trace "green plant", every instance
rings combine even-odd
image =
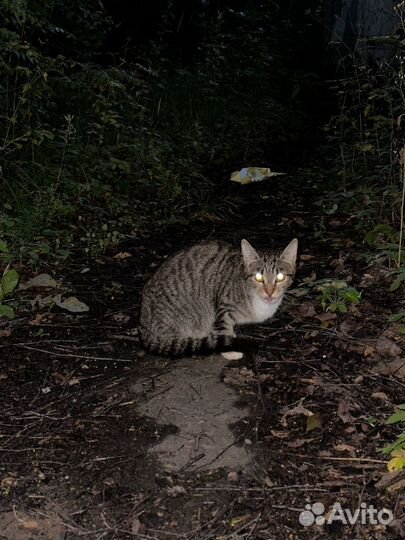
[[[400,434],[399,434],[394,442],[387,445],[379,450],[385,455],[390,455],[391,459],[388,463],[388,468],[390,471],[401,470],[405,467],[405,432]],[[394,412],[385,422],[386,425],[405,424],[405,404],[400,404]]]
[[[347,313],[349,304],[358,304],[361,300],[361,293],[354,288],[349,286],[345,281],[326,281],[316,287],[321,294],[318,298],[324,311],[336,312],[341,313]]]
[[[19,279],[19,275],[17,271],[13,269],[9,270],[7,267],[3,273],[2,278],[0,282],[0,317],[4,316],[10,318],[14,318],[14,309],[11,305],[4,303],[4,300],[8,298],[12,294],[16,288],[18,284]]]

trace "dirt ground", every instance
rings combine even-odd
[[[404,342],[394,325],[387,325],[388,315],[404,307],[401,295],[388,292],[386,270],[368,266],[360,255],[365,248],[353,222],[345,216],[326,214],[315,202],[318,188],[301,189],[293,177],[280,182],[230,188],[244,201],[233,217],[216,223],[196,223],[186,229],[169,227],[163,235],[136,238],[92,262],[73,259],[55,278],[59,284],[51,291],[35,287],[19,290],[20,312],[12,322],[0,322],[0,540],[29,540],[226,539],[392,539],[405,537],[404,506],[405,475],[388,475],[386,459],[378,450],[395,437],[395,429],[382,423],[404,399]],[[256,344],[256,352],[248,352],[242,360],[227,362],[217,355],[176,360],[148,356],[141,348],[136,333],[140,290],[148,276],[168,253],[205,237],[222,238],[237,245],[243,236],[257,245],[281,247],[296,235],[300,241],[300,264],[294,287],[279,314],[268,324],[243,329],[243,335]],[[362,292],[362,302],[339,316],[323,312],[313,283],[330,276],[346,280]],[[393,513],[392,523],[346,523],[327,519],[335,502],[352,512],[370,505]],[[56,307],[41,307],[40,297],[60,290],[75,296],[91,308],[87,313],[70,314]]]

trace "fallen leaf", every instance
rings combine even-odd
[[[388,397],[386,393],[382,392],[375,392],[371,394],[371,398],[377,400],[388,401]]]
[[[168,487],[167,492],[170,496],[175,497],[177,497],[185,494],[186,493],[186,489],[183,486],[179,485],[176,485]]]
[[[364,325],[357,320],[353,317],[347,317],[342,322],[339,327],[340,331],[347,335],[354,336],[358,334],[363,331]],[[361,349],[362,351],[362,346]]]
[[[397,449],[399,450],[394,450],[391,454],[391,456],[393,456],[387,465],[389,472],[393,472],[400,471],[405,468],[405,450],[403,449]]]
[[[366,357],[370,356],[370,355],[374,354],[375,350],[374,346],[368,345],[364,348],[363,352],[363,356]]]
[[[306,262],[310,261],[314,259],[315,259],[315,257],[314,255],[306,254],[301,254],[300,256],[300,260]]]
[[[270,432],[273,437],[280,439],[285,439],[289,438],[290,434],[288,431],[281,431],[271,430]]]
[[[402,490],[405,485],[405,471],[394,471],[392,472],[382,473],[380,478],[375,485],[377,489],[381,490],[385,490],[389,492],[393,492],[398,491],[398,489]]]
[[[319,413],[316,413],[311,416],[307,416],[306,427],[306,431],[309,432],[316,429],[320,429],[322,426],[322,419]]]
[[[11,334],[12,333],[11,328],[5,328],[7,329],[0,330],[0,337],[9,337]]]
[[[139,519],[138,518],[134,518],[132,521],[131,529],[133,534],[138,534],[140,531],[142,525]]]
[[[1,479],[0,484],[3,488],[9,488],[13,486],[17,483],[17,480],[15,476],[9,475],[11,476],[6,476]]]
[[[62,301],[55,301],[55,304],[62,309],[66,310],[73,313],[80,313],[89,311],[89,307],[84,303],[80,301],[75,297],[72,296]]]
[[[329,312],[323,312],[325,313],[318,314],[315,318],[322,322],[327,322],[336,320],[337,316],[335,313]]]
[[[393,357],[397,357],[401,355],[402,351],[400,347],[393,341],[383,336],[380,336],[376,343],[376,349],[379,354],[383,355],[387,355]]]
[[[112,315],[112,318],[115,322],[124,324],[128,322],[130,320],[130,316],[126,315],[122,313],[116,313]]]
[[[118,252],[113,258],[117,260],[124,260],[128,258],[132,257],[132,254],[127,252]]]
[[[33,325],[34,326],[39,325],[47,318],[48,314],[42,314],[38,313],[35,317],[35,318],[28,322],[29,325]]]
[[[288,447],[298,449],[296,448],[300,448],[306,444],[311,442],[316,439],[313,438],[309,439],[305,439],[301,438],[300,439],[296,439],[295,441],[288,442],[287,445]]]
[[[300,316],[305,317],[311,318],[315,316],[316,314],[316,310],[313,304],[309,302],[305,302],[301,304],[300,305],[299,312]]]
[[[274,484],[269,477],[270,476],[266,476],[264,480],[265,485],[268,487],[273,487],[274,485]]]
[[[37,521],[33,520],[19,520],[19,527],[25,529],[30,530],[34,530],[39,528],[39,525]]]
[[[347,452],[354,453],[356,450],[356,448],[350,445],[343,443],[339,444],[337,444],[334,448],[336,451],[341,452]]]
[[[240,525],[250,519],[251,519],[252,516],[250,514],[246,514],[241,516],[232,518],[230,522],[230,526],[233,528],[239,525]]]
[[[36,295],[34,299],[30,301],[31,305],[33,308],[38,307],[42,308],[43,307],[47,307],[61,301],[61,295],[59,294],[57,295],[49,295],[44,297],[40,295]]]
[[[58,283],[53,277],[46,273],[41,273],[34,277],[29,280],[26,284],[21,286],[22,289],[26,289],[31,287],[44,288],[53,288],[57,287]]]
[[[287,428],[287,418],[291,416],[296,416],[303,415],[308,417],[314,415],[314,413],[303,406],[301,402],[299,404],[291,409],[286,411],[283,415],[280,421],[283,426]]]
[[[353,423],[354,419],[350,413],[350,405],[348,401],[341,399],[339,402],[337,412],[338,417],[341,419],[344,424]]]
[[[303,279],[302,280],[303,283],[311,283],[316,281],[317,277],[316,273],[313,270],[309,276]]]
[[[327,312],[315,315],[315,318],[319,320],[321,323],[321,327],[323,328],[327,328],[333,324],[337,317],[336,313],[328,312]]]
[[[226,384],[230,384],[240,386],[244,386],[250,382],[255,380],[255,375],[252,370],[250,370],[245,367],[241,368],[231,368],[226,370],[224,376],[223,382]]]
[[[400,379],[405,378],[405,358],[398,358],[388,361],[383,361],[379,362],[374,366],[372,367],[372,371],[377,374],[386,375],[392,375]]]

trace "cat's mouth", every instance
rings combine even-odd
[[[268,303],[275,303],[280,300],[280,297],[272,297],[266,296],[262,298]]]

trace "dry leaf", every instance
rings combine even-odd
[[[304,415],[308,417],[314,415],[314,413],[303,406],[301,402],[299,404],[291,409],[286,411],[283,415],[280,421],[283,426],[287,428],[287,418],[291,416],[295,416]]]
[[[139,519],[138,518],[134,518],[132,522],[131,529],[133,534],[138,534],[140,531],[142,525]]]
[[[342,399],[342,400],[339,401],[337,413],[338,417],[342,420],[342,422],[346,424],[355,422],[354,421],[354,419],[350,413],[350,405],[348,401]]]
[[[185,494],[186,493],[186,489],[183,486],[179,485],[175,485],[167,488],[167,494],[173,497],[177,497]]]
[[[380,336],[376,343],[376,348],[377,352],[383,356],[387,355],[393,357],[397,357],[401,355],[402,351],[400,347],[393,341],[383,336]]]
[[[315,316],[316,314],[316,310],[313,304],[309,302],[305,302],[305,303],[300,304],[299,312],[300,316],[305,317],[311,318]]]
[[[38,313],[35,317],[35,318],[28,322],[29,325],[33,325],[34,326],[39,325],[47,318],[48,314],[42,314]]]
[[[265,485],[268,487],[273,487],[274,485],[274,484],[268,476],[266,476],[264,480]]]
[[[313,438],[309,439],[297,439],[294,441],[288,442],[287,445],[288,447],[293,448],[300,448],[306,444],[311,442],[315,440],[316,439]]]
[[[388,397],[386,393],[382,392],[375,392],[371,394],[371,398],[377,400],[388,401]]]
[[[335,447],[334,445],[334,449],[339,452],[346,452],[355,453],[356,449],[356,448],[350,445],[343,443],[339,444],[338,443]]]
[[[66,310],[73,313],[80,313],[89,311],[89,307],[84,303],[80,301],[75,297],[72,296],[62,301],[56,301],[55,299],[55,304],[62,309]]]
[[[19,527],[25,529],[30,530],[34,530],[39,528],[39,525],[37,521],[33,520],[19,520]]]
[[[369,345],[365,347],[363,351],[363,356],[366,357],[370,356],[370,355],[374,354],[375,350],[375,348],[373,346]]]
[[[322,426],[322,419],[319,413],[317,413],[307,417],[306,426],[306,431],[309,432],[316,429],[320,429]]]
[[[128,258],[132,257],[132,254],[131,254],[127,252],[118,252],[113,258],[117,260],[124,260]]]
[[[11,328],[5,328],[7,329],[0,330],[0,337],[9,337],[11,334],[12,333]]]
[[[125,324],[130,320],[130,316],[126,315],[122,313],[116,313],[112,315],[112,318],[115,322]]]
[[[271,430],[270,432],[273,437],[280,439],[285,439],[289,438],[290,434],[288,431],[281,431]]]
[[[377,374],[386,375],[392,375],[400,379],[405,378],[405,358],[398,358],[388,361],[382,361],[377,363],[376,365],[372,367],[372,371]]]
[[[300,260],[306,262],[310,261],[314,259],[315,259],[315,257],[314,255],[306,254],[301,254],[300,256]]]
[[[41,273],[29,280],[26,285],[21,285],[20,288],[25,289],[32,287],[41,288],[53,288],[57,287],[58,283],[53,277],[46,273]]]

